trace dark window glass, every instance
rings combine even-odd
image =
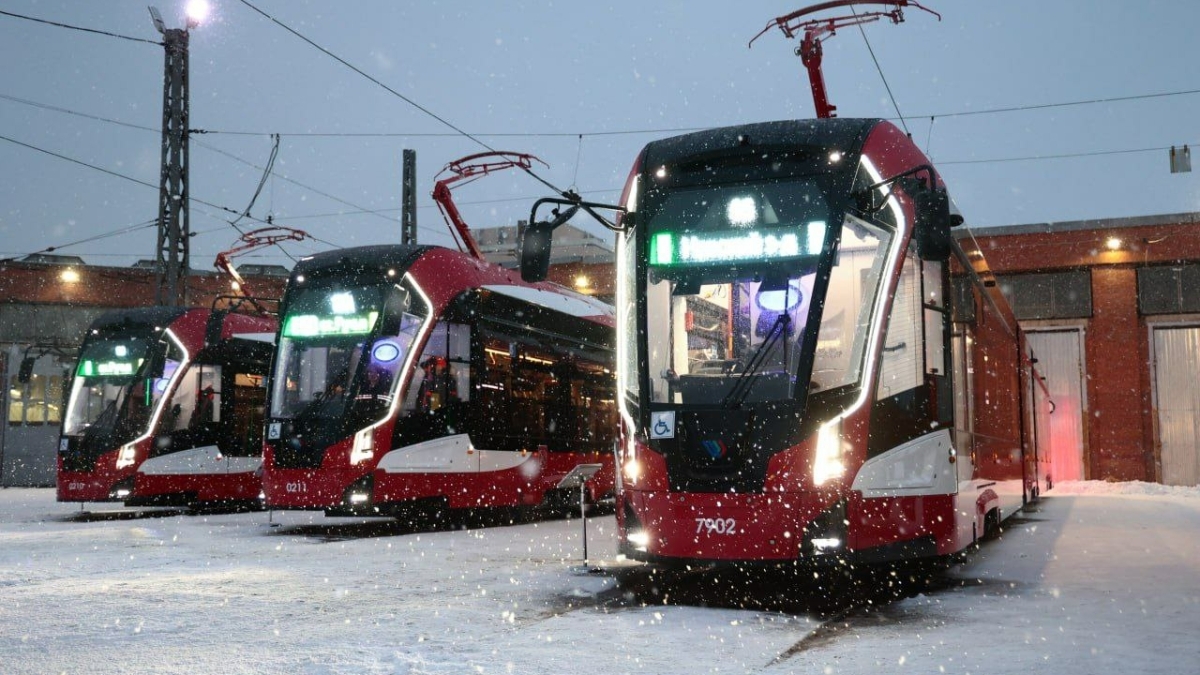
[[[1138,294],[1139,312],[1144,315],[1200,312],[1200,264],[1149,267],[1138,269]]]
[[[1017,320],[1081,318],[1091,317],[1092,311],[1091,282],[1089,270],[1074,270],[1062,272],[1018,274],[999,277],[999,286],[1012,307]]]

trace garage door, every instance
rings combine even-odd
[[[1160,328],[1154,330],[1155,368],[1155,391],[1158,416],[1158,430],[1161,449],[1161,482],[1170,485],[1194,486],[1200,483],[1200,388],[1200,327]]]

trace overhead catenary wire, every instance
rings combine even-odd
[[[161,188],[157,185],[101,167],[52,151],[17,140],[1,134],[0,139],[35,151],[128,181],[157,190]],[[190,196],[191,201],[237,216],[241,213],[237,210]],[[275,224],[253,216],[246,216],[248,219],[265,224]],[[321,243],[332,244],[318,239]],[[226,220],[226,224],[230,223]]]
[[[911,136],[904,117],[900,110],[897,102],[879,62],[870,43],[862,23],[860,21],[857,26],[877,70],[888,94],[899,121],[904,129],[906,135]],[[852,6],[851,10],[855,17],[859,16]]]
[[[136,224],[124,226],[120,228],[82,239],[62,244],[48,246],[38,250],[25,253],[17,253],[11,257],[0,260],[0,262],[9,262],[19,258],[31,255],[51,253],[82,244],[131,233],[156,226],[158,219],[153,219]]]
[[[11,17],[62,28],[107,36],[118,38],[130,41],[145,43],[161,46],[163,43],[157,41],[123,35],[106,31],[78,26],[19,14],[3,10],[0,10],[0,14]]]
[[[1167,92],[1051,103],[915,116],[909,118],[930,117],[931,130],[936,118],[1022,111],[1138,100],[1176,96],[1200,94],[1200,88]],[[671,128],[618,130],[602,132],[512,132],[475,134],[482,137],[572,137],[680,133],[704,130],[711,127],[679,127]],[[976,164],[1081,157],[1164,150],[1171,146],[1128,150],[1105,150],[1074,153],[1007,158],[945,161],[938,164]],[[456,133],[354,132],[327,133],[319,132],[277,132],[283,137],[357,137],[368,138],[391,137],[458,137]],[[81,117],[157,133],[161,130],[12,96],[0,94],[1,99]],[[280,174],[272,174],[275,177],[356,209],[365,214],[371,213],[380,214],[400,209],[367,209]],[[272,136],[275,132],[207,130],[192,130],[193,133],[251,136]],[[197,145],[235,160],[259,170],[263,168],[244,159],[197,140]],[[476,202],[462,202],[463,205],[516,201],[507,199]],[[434,208],[430,205],[418,208]]]
[[[496,152],[496,149],[410,98],[399,92],[287,25],[257,7],[248,0],[239,0],[246,6],[320,51],[340,63],[447,127],[491,152]],[[519,166],[525,173],[558,194],[567,194],[537,174],[531,167]]]

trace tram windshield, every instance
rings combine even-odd
[[[798,179],[747,185],[710,185],[674,190],[648,200],[649,219],[645,220],[648,260],[646,301],[647,328],[646,359],[649,369],[652,402],[737,408],[745,404],[789,400],[858,381],[871,307],[876,298],[890,235],[884,230],[848,217],[838,233],[830,232],[832,214],[816,181]],[[832,269],[829,287],[822,297],[814,297],[818,269]]]
[[[367,424],[381,419],[389,409],[400,388],[401,370],[417,337],[427,312],[406,288],[392,284],[356,287],[308,288],[292,291],[283,321],[272,387],[270,415],[274,418],[296,421],[331,432],[342,429],[345,419]]]
[[[68,407],[63,426],[63,434],[69,436],[81,435],[97,444],[110,447],[126,443],[147,431],[155,410],[167,390],[170,380],[184,358],[178,347],[147,337],[111,337],[88,341],[83,347],[76,367]]]

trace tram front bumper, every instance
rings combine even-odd
[[[650,561],[739,562],[777,562],[836,557],[843,552],[846,544],[844,503],[832,496],[818,493],[780,493],[764,494],[628,492],[622,501],[623,526],[620,530],[620,551],[631,558]]]

